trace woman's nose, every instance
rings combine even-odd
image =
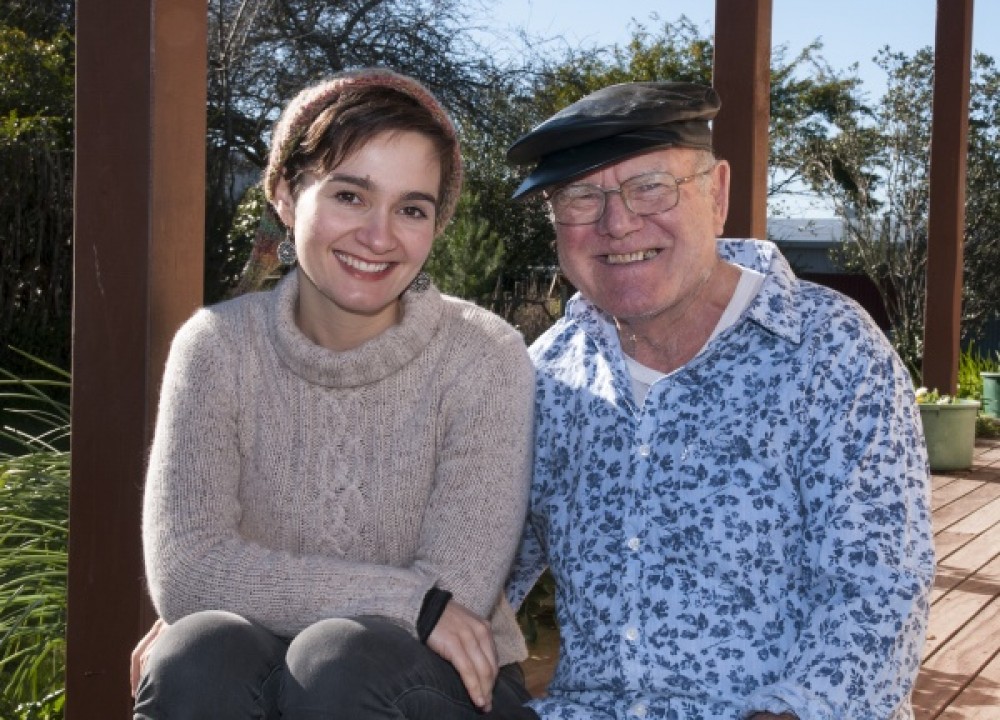
[[[375,210],[367,215],[363,224],[358,231],[359,242],[374,253],[383,254],[393,249],[396,245],[396,239],[393,231],[392,218],[390,211]]]

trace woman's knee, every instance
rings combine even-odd
[[[328,718],[320,708],[338,708],[345,717],[394,718],[400,717],[445,719],[479,717],[458,674],[451,665],[398,625],[381,618],[364,617],[352,619],[330,619],[310,626],[292,641],[286,656],[287,672],[283,685],[281,707],[286,718]],[[519,678],[508,677],[506,668],[494,698],[497,712],[494,717],[536,717],[520,704],[529,698]],[[512,690],[518,687],[524,692],[520,695]]]
[[[349,688],[355,683],[371,677],[384,675],[393,665],[407,667],[412,664],[414,655],[425,651],[422,645],[402,628],[386,619],[374,617],[334,618],[318,622],[302,631],[291,643],[286,656],[286,660],[289,676],[305,687],[332,684]]]
[[[234,614],[220,611],[206,611],[186,616],[166,629],[153,645],[144,677],[137,692],[137,710],[149,703],[162,708],[192,707],[206,703],[210,706],[242,706],[265,703],[263,687],[283,659],[286,643],[262,627]]]
[[[272,667],[281,661],[285,644],[265,629],[235,614],[221,611],[206,611],[187,616],[170,626],[154,646],[149,666],[194,675],[203,683],[206,678],[246,663],[263,665]]]

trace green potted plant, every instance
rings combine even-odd
[[[983,414],[989,417],[996,418],[1000,417],[1000,372],[990,371],[980,371],[983,387],[982,393],[983,403]]]
[[[946,471],[968,469],[972,464],[975,444],[976,420],[980,406],[980,401],[939,394],[937,390],[929,390],[925,387],[920,387],[915,391],[926,441],[930,467],[932,471]]]

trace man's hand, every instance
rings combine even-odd
[[[168,626],[163,620],[158,618],[147,633],[139,642],[133,650],[130,657],[130,683],[132,695],[134,697],[147,662],[149,653],[155,641]]]
[[[491,711],[493,689],[499,669],[496,648],[489,623],[452,599],[448,604],[427,640],[427,646],[452,664],[458,672],[474,704],[485,712]]]

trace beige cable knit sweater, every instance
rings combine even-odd
[[[413,633],[423,597],[433,585],[451,591],[459,602],[492,622],[502,664],[526,657],[523,638],[501,590],[520,535],[526,506],[532,443],[533,371],[521,336],[501,319],[469,303],[440,295],[436,289],[404,295],[403,321],[355,350],[336,354],[310,342],[292,320],[299,279],[293,271],[273,291],[249,295],[198,311],[176,334],[168,360],[146,484],[143,514],[143,540],[149,589],[158,613],[168,622],[203,609],[225,609],[260,622],[279,635],[290,637],[322,618],[375,614],[391,618]]]

